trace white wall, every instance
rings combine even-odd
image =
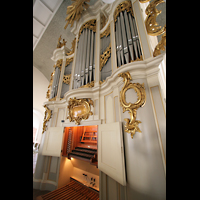
[[[48,89],[49,82],[46,78],[38,69],[33,66],[33,125],[36,129],[37,128],[36,138],[36,142],[40,143],[42,130],[42,127],[44,115],[45,110],[43,106],[43,102],[47,101],[46,97],[46,93]]]

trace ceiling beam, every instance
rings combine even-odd
[[[34,20],[44,27],[45,27],[45,25],[33,16],[33,20]]]
[[[38,1],[44,8],[50,12],[51,15],[53,12],[50,8],[45,5],[41,0],[38,0]]]

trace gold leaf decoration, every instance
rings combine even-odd
[[[46,123],[50,120],[52,112],[47,106],[47,105],[44,106],[45,110],[45,113],[43,123],[43,129],[42,134],[46,131],[47,125],[46,127]]]
[[[104,32],[100,34],[100,38],[104,37],[104,36],[108,37],[106,36],[110,35],[110,23]]]
[[[128,12],[131,12],[132,16],[134,17],[133,11],[131,3],[131,1],[125,1],[121,3],[116,7],[114,14],[115,23],[117,21],[117,17],[119,14],[121,12],[125,10]]]
[[[73,54],[75,50],[76,40],[76,36],[72,42],[72,47],[71,48],[72,50],[68,53],[66,53],[67,55],[68,56]]]
[[[96,21],[97,20],[93,19],[88,21],[82,25],[79,31],[78,42],[79,40],[79,36],[80,38],[81,33],[85,27],[85,30],[87,28],[93,31],[94,32],[96,32]]]
[[[100,71],[101,71],[103,67],[106,63],[110,57],[111,55],[111,42],[109,45],[103,53],[101,54],[100,59]]]
[[[89,6],[90,5],[85,2],[90,2],[90,0],[71,0],[75,3],[71,3],[73,4],[67,7],[67,16],[65,20],[66,22],[67,20],[67,23],[64,28],[65,28],[65,30],[70,23],[72,28],[73,25],[75,20],[79,21],[80,20],[82,12],[88,8]]]
[[[165,50],[166,42],[166,31],[162,36],[160,41],[159,42],[156,46],[153,53],[153,56],[156,57],[156,56],[161,54],[161,51],[159,50],[163,50],[164,51]]]
[[[142,121],[136,120],[136,112],[139,107],[143,107],[145,105],[146,101],[146,94],[144,84],[136,83],[131,83],[130,80],[132,80],[131,76],[129,72],[124,72],[126,73],[119,73],[118,76],[123,78],[124,85],[121,91],[120,92],[120,105],[121,105],[123,109],[123,114],[125,111],[129,111],[130,117],[130,119],[126,118],[124,119],[126,122],[125,127],[125,131],[129,133],[131,133],[131,137],[133,140],[133,135],[137,132],[141,132],[141,131],[138,126],[138,125]],[[125,94],[128,89],[134,89],[137,94],[137,101],[134,103],[127,103]]]
[[[71,76],[71,74],[67,74],[69,75],[64,75],[63,78],[63,82],[67,84],[68,86],[70,84]]]
[[[93,103],[93,102],[90,98],[86,99],[76,99],[74,96],[73,100],[71,97],[68,103],[69,104],[68,107],[69,116],[67,118],[70,122],[75,121],[75,124],[79,125],[81,120],[85,120],[89,118],[90,115],[93,115],[93,112],[91,112],[90,105],[94,106]]]

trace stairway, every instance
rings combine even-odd
[[[92,164],[97,165],[97,149],[88,148],[82,147],[75,147],[74,151],[73,149],[72,152],[68,153],[68,158],[70,159],[72,157],[83,160],[90,162]]]

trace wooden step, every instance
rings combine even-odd
[[[97,153],[97,152],[92,151],[88,150],[76,149],[74,150],[72,150],[72,152],[85,153],[89,155],[93,155]]]
[[[75,149],[87,150],[97,152],[97,149],[92,148],[80,147],[75,147]]]
[[[90,160],[90,159],[94,157],[94,153],[93,155],[89,155],[86,153],[75,152],[71,152],[67,155],[72,156],[76,156],[85,158]]]
[[[98,191],[91,189],[79,182],[71,178],[70,179],[70,183],[60,188],[48,193],[44,195],[42,195],[36,198],[38,200],[47,200],[68,199],[70,200],[75,199],[73,200],[84,199],[97,200],[99,199],[99,195]]]

